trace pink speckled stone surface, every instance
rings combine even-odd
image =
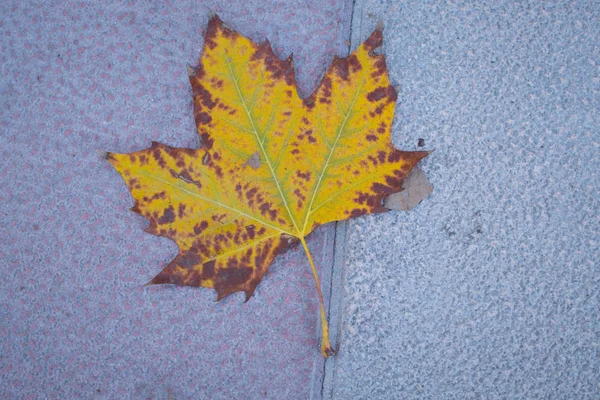
[[[277,258],[248,304],[239,293],[215,304],[215,292],[208,289],[142,286],[176,255],[176,244],[143,232],[146,221],[128,210],[134,204],[120,176],[101,157],[100,151],[128,152],[148,147],[153,140],[180,147],[198,146],[185,63],[195,64],[203,44],[203,30],[213,9],[230,26],[258,42],[268,37],[280,58],[293,52],[301,94],[310,94],[335,54],[346,55],[352,2],[348,0],[310,0],[297,2],[277,1],[172,1],[156,2],[132,1],[115,3],[6,1],[0,3],[0,251],[0,398],[40,398],[309,399],[312,380],[324,363],[318,351],[318,304],[310,268],[300,247]],[[333,227],[322,227],[308,241],[318,264],[324,269],[332,266]]]

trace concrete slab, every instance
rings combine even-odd
[[[199,59],[204,29],[212,9],[234,28],[258,41],[268,37],[281,58],[293,52],[302,94],[310,93],[335,55],[346,54],[352,1],[338,0],[290,2],[278,1],[174,1],[162,2],[61,2],[5,1],[0,3],[0,206],[0,286],[0,398],[42,398],[307,399],[321,376],[323,360],[318,350],[318,304],[311,273],[301,248],[278,258],[248,304],[243,305],[243,295],[235,295],[216,305],[213,290],[165,287],[142,288],[176,253],[176,246],[168,240],[143,233],[144,220],[127,210],[133,203],[119,175],[103,160],[97,150],[127,152],[147,147],[154,140],[179,147],[197,145],[186,65]],[[333,227],[323,228],[309,240],[319,265],[328,270],[332,261]]]
[[[346,399],[410,399],[423,398],[465,399],[600,398],[600,201],[600,133],[600,10],[590,2],[411,2],[359,0],[353,12],[352,45],[362,42],[382,18],[384,25],[384,50],[393,83],[401,85],[393,142],[402,149],[416,149],[419,138],[425,139],[425,148],[437,150],[422,165],[434,187],[433,195],[412,211],[359,218],[348,225],[338,358],[329,360],[323,398]]]

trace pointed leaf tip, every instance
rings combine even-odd
[[[364,47],[367,53],[371,53],[375,52],[382,46],[383,42],[383,34],[382,32],[383,26],[379,27],[379,23],[376,28],[369,37],[363,44]]]
[[[115,156],[114,158],[113,153],[104,151],[98,150],[98,152],[102,157],[103,158],[108,161],[116,161]]]
[[[245,299],[244,303],[247,303],[251,298],[252,297],[255,290],[255,288],[252,288],[252,289],[245,292]]]

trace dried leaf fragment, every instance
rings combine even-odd
[[[389,195],[384,201],[384,207],[393,210],[400,210],[405,211],[410,210],[431,194],[433,190],[425,173],[419,167],[414,167],[408,176],[404,181],[402,185],[402,191]]]
[[[326,357],[334,353],[328,337],[328,328],[319,279],[305,238],[319,225],[369,214],[389,211],[381,205],[383,198],[401,190],[403,181],[410,171],[428,152],[406,152],[394,149],[389,138],[397,94],[389,81],[384,56],[373,52],[382,45],[382,32],[379,28],[347,58],[335,58],[315,92],[305,100],[298,95],[291,58],[281,60],[275,56],[268,42],[258,44],[227,28],[216,15],[209,21],[199,65],[188,70],[194,102],[194,117],[203,147],[196,149],[174,148],[154,142],[150,148],[127,154],[108,153],[106,158],[123,177],[135,201],[131,210],[149,219],[148,232],[175,240],[180,252],[150,283],[202,286],[216,289],[218,299],[242,290],[250,298],[269,265],[277,255],[298,242],[302,243],[315,279],[320,303],[322,334],[321,352]]]

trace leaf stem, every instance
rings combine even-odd
[[[320,303],[320,313],[322,336],[321,347],[321,351],[322,355],[326,358],[331,355],[335,355],[335,351],[332,347],[329,340],[329,332],[327,318],[324,306],[324,302],[322,292],[320,281],[316,270],[312,256],[307,245],[306,241],[304,237],[299,237],[308,258],[315,281]]]

